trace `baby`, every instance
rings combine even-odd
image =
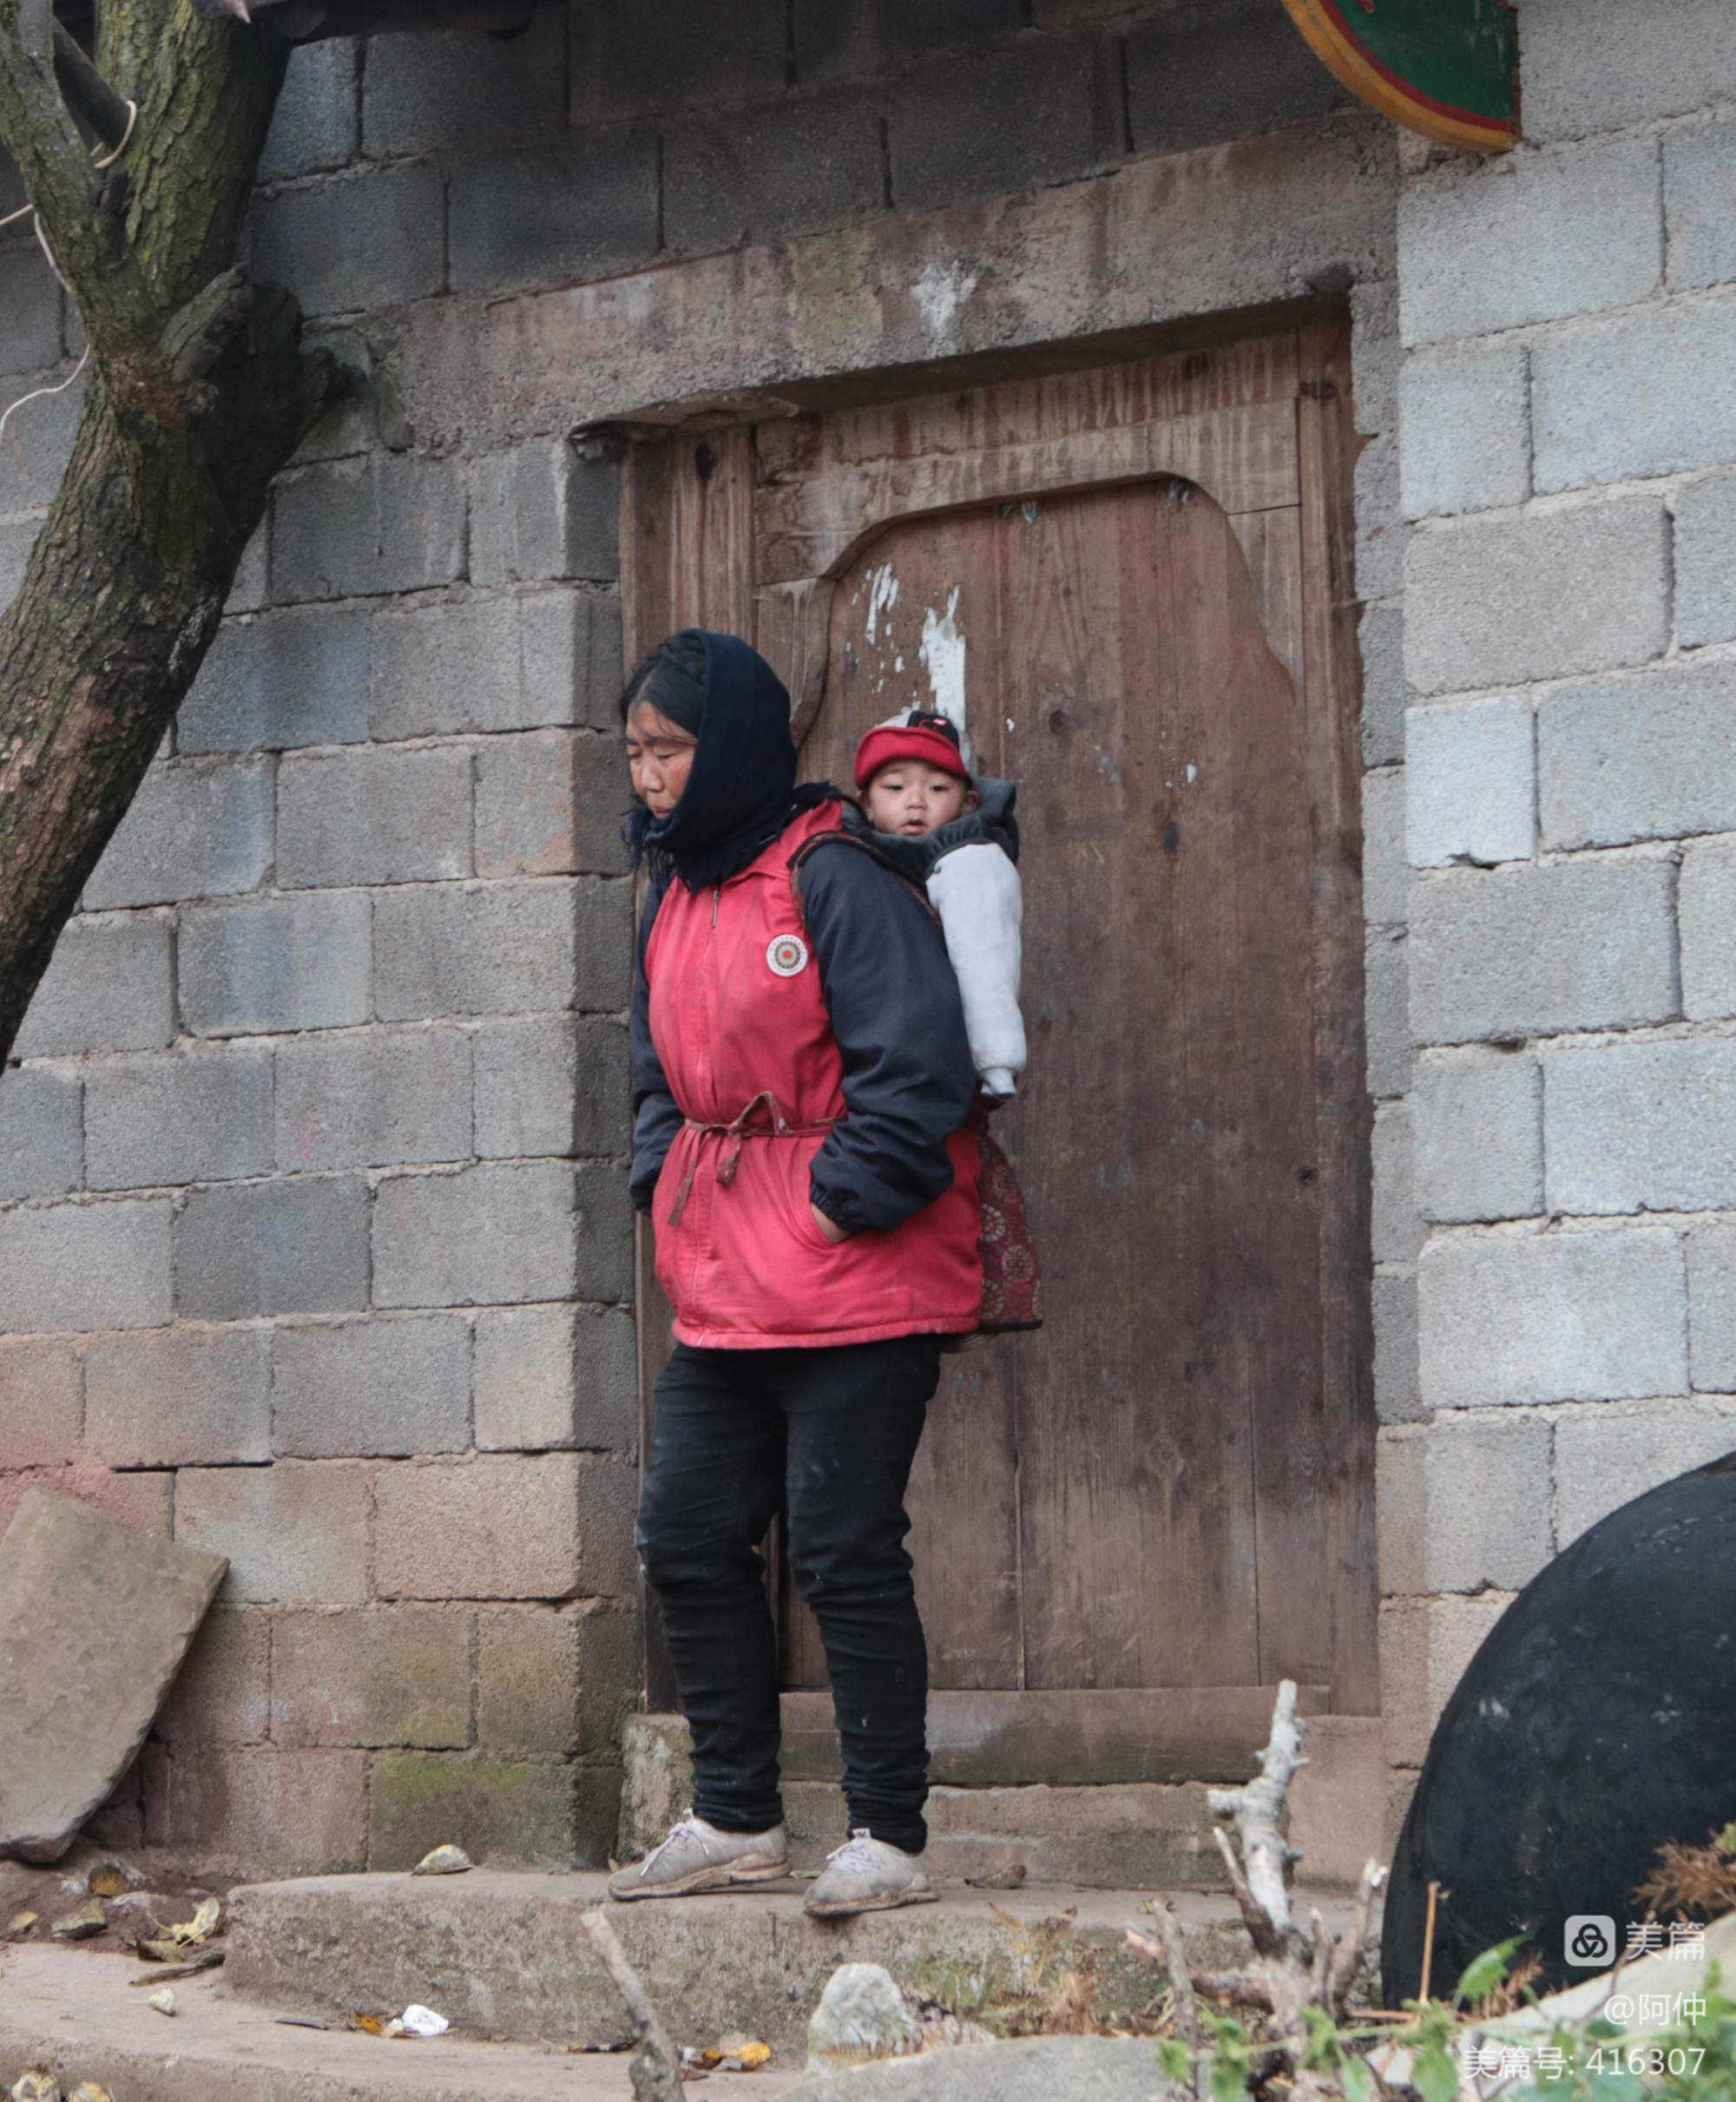
[[[869,731],[858,746],[853,775],[867,825],[852,815],[846,822],[871,834],[874,847],[902,873],[924,889],[940,919],[962,995],[970,1048],[984,1094],[996,1100],[1012,1097],[1026,1061],[1026,1039],[1019,1006],[1023,910],[1013,784],[996,780],[975,781],[959,731],[947,717],[911,708]]]

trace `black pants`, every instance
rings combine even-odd
[[[819,1620],[833,1690],[851,1826],[911,1852],[925,1845],[927,1657],[911,1580],[904,1494],[940,1368],[937,1338],[912,1337],[865,1345],[719,1351],[679,1346],[656,1386],[654,1426],[636,1537],[646,1577],[659,1598],[680,1695],[694,1737],[696,1813],[721,1830],[759,1831],[779,1823],[779,1674],[776,1637],[758,1549],[774,1515],[785,1515],[792,1576]]]

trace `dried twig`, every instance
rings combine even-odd
[[[1285,1832],[1288,1788],[1294,1773],[1306,1763],[1301,1757],[1301,1731],[1296,1721],[1297,1685],[1287,1678],[1279,1686],[1268,1742],[1259,1758],[1260,1773],[1239,1790],[1209,1790],[1207,1801],[1214,1816],[1233,1820],[1240,1849],[1240,1865],[1234,1864],[1226,1836],[1220,1829],[1220,1848],[1232,1868],[1232,1883],[1259,1954],[1299,1955],[1303,1939],[1292,1919],[1288,1874],[1292,1854]]]
[[[1427,1888],[1427,1904],[1418,1999],[1425,2003],[1430,2000],[1436,1919],[1441,1889],[1438,1881],[1430,1881]]]
[[[603,1911],[595,1908],[581,1914],[579,1924],[591,1941],[628,2008],[641,2043],[630,2066],[631,2083],[637,2102],[681,2102],[682,2090],[680,2058],[639,1976],[629,1961]]]
[[[1356,1982],[1371,1945],[1373,1898],[1385,1879],[1386,1871],[1372,1858],[1367,1861],[1361,1874],[1351,1927],[1332,1949],[1327,1987],[1327,2002],[1336,2010],[1342,2010]]]

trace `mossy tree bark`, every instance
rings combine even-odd
[[[0,1061],[8,1053],[58,936],[204,658],[273,477],[340,388],[340,372],[327,355],[302,350],[299,310],[281,287],[254,286],[235,264],[239,238],[288,49],[271,30],[196,17],[186,0],[100,0],[93,66],[58,30],[55,51],[26,49],[19,0],[0,0],[0,141],[11,154],[82,319],[89,344],[90,377],[70,461],[12,605],[0,619]],[[129,99],[138,113],[123,158],[100,170],[79,122],[112,149]]]

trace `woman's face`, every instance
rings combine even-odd
[[[626,721],[625,739],[633,789],[654,817],[661,819],[673,811],[687,782],[696,747],[696,739],[665,716],[651,703],[641,700],[634,705]]]

